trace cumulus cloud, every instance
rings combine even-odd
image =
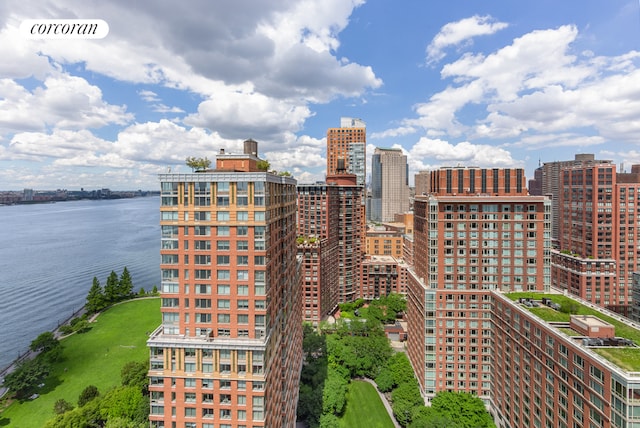
[[[46,78],[45,82],[31,91],[10,79],[0,79],[0,129],[16,131],[33,130],[42,130],[50,126],[72,129],[93,128],[99,128],[112,124],[122,125],[132,120],[134,116],[126,111],[126,106],[118,106],[109,104],[103,100],[101,89],[94,85],[89,84],[85,79],[67,74],[60,74]]]
[[[273,139],[287,131],[297,132],[304,122],[311,114],[309,108],[285,101],[273,99],[263,95],[237,92],[229,92],[202,102],[198,107],[198,112],[187,116],[184,120],[185,124],[211,129],[218,133],[224,138],[244,139],[259,135],[260,138]]]
[[[640,140],[640,70],[640,53],[633,51],[610,57],[597,56],[592,53],[574,54],[572,46],[580,34],[575,26],[567,25],[553,29],[532,31],[517,38],[510,44],[489,54],[469,53],[442,67],[441,76],[451,82],[445,89],[432,95],[428,100],[414,106],[416,117],[403,119],[400,126],[379,132],[375,136],[398,135],[408,129],[420,129],[431,139],[464,138],[482,140],[504,140],[516,147],[526,146],[537,137],[538,147],[557,146],[590,146],[612,141],[635,143]],[[464,39],[451,36],[448,40]]]
[[[423,137],[409,150],[408,155],[412,160],[424,164],[425,160],[434,160],[436,164],[445,165],[462,164],[483,167],[507,167],[517,165],[521,163],[513,159],[510,152],[502,148],[484,144],[473,144],[466,141],[455,144],[439,139],[431,139]]]
[[[474,37],[493,34],[507,27],[508,23],[498,22],[490,16],[480,16],[477,15],[444,25],[439,32],[433,39],[426,49],[427,53],[427,63],[430,64],[436,63],[445,57],[443,50],[450,46],[458,46],[466,42],[470,42]]]

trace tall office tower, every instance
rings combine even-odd
[[[162,323],[147,342],[150,349],[150,384],[151,406],[150,419],[152,427],[293,427],[295,423],[302,355],[302,335],[299,275],[296,253],[296,181],[257,169],[258,158],[252,153],[235,155],[222,153],[217,156],[216,169],[187,174],[161,174],[161,302]]]
[[[606,310],[594,308],[589,302],[555,293],[544,294],[531,299],[522,299],[513,295],[491,292],[494,354],[492,368],[490,409],[498,428],[533,427],[633,427],[637,422],[637,408],[640,395],[639,359],[640,349],[635,343],[640,335],[637,325]],[[582,315],[573,315],[552,309],[563,304],[573,308]]]
[[[407,212],[410,206],[409,195],[407,157],[403,153],[401,149],[394,149],[376,148],[372,157],[371,196],[370,208],[368,214],[368,219],[374,221],[390,222],[394,221],[395,214]]]
[[[303,320],[317,325],[320,321],[336,307],[339,302],[338,275],[339,260],[338,255],[338,228],[340,211],[339,196],[339,190],[337,186],[324,183],[298,184],[298,255],[302,260],[301,284],[302,288]]]
[[[415,185],[415,195],[418,196],[425,195],[429,192],[430,188],[429,182],[430,178],[430,171],[424,170],[426,171],[421,171],[414,175]]]
[[[636,250],[640,244],[640,231],[638,227],[638,199],[640,195],[640,165],[633,165],[631,173],[616,173],[616,166],[610,163],[599,163],[574,166],[563,169],[561,177],[560,208],[561,213],[559,251],[553,251],[553,285],[591,302],[628,316],[632,295],[633,272],[640,270],[640,257]]]
[[[548,289],[550,282],[550,201],[542,196],[528,196],[521,169],[444,168],[431,173],[432,194],[418,197],[414,200],[414,231],[413,268],[409,269],[407,283],[408,353],[423,393],[429,398],[439,391],[450,390],[470,392],[487,399],[490,394],[492,348],[491,343],[491,291],[531,291]]]
[[[552,239],[555,245],[560,238],[560,226],[562,215],[560,206],[561,182],[561,175],[564,168],[576,166],[586,165],[611,164],[610,160],[596,160],[594,154],[576,154],[573,160],[564,161],[546,162],[540,167],[536,171],[532,185],[530,185],[530,194],[535,195],[545,195],[550,196],[552,203]]]
[[[327,132],[327,176],[333,175],[339,173],[348,172],[357,176],[357,184],[364,189],[366,176],[366,123],[360,119],[345,117],[341,117],[341,126],[338,128],[329,128]]]

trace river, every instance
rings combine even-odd
[[[104,285],[111,270],[120,275],[125,265],[130,271],[136,293],[142,287],[149,290],[160,283],[159,261],[160,257],[159,197],[138,197],[140,198],[92,201],[88,200],[27,205],[0,206],[0,228],[4,241],[0,248],[0,370],[28,349],[30,342],[41,333],[52,329],[83,305],[94,276]]]

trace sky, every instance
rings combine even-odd
[[[187,156],[206,157],[213,161],[220,149],[239,153],[246,138],[259,141],[259,155],[279,171],[289,171],[302,183],[324,180],[326,169],[326,129],[339,126],[341,117],[361,118],[367,125],[367,154],[369,159],[375,147],[399,147],[407,154],[410,174],[443,166],[522,167],[528,179],[540,163],[573,159],[576,153],[594,153],[598,159],[609,159],[625,170],[640,162],[640,2],[636,0],[539,0],[534,2],[446,0],[298,0],[170,1],[114,0],[108,1],[2,0],[0,10],[0,190],[57,189],[158,190],[158,173],[192,171],[184,164]],[[26,19],[101,19],[109,25],[108,35],[100,39],[33,39],[20,29]]]

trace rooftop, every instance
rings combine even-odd
[[[506,297],[516,302],[520,299],[530,299],[539,303],[544,298],[549,300],[554,304],[559,305],[559,309],[554,309],[548,305],[521,305],[521,307],[531,312],[574,340],[580,334],[569,327],[572,315],[588,316],[592,323],[602,322],[614,325],[616,338],[628,339],[627,343],[633,346],[588,346],[589,349],[624,371],[631,372],[640,372],[640,327],[622,316],[598,307],[587,302],[582,302],[576,299],[560,294],[528,292],[515,292],[513,293],[505,293]]]

